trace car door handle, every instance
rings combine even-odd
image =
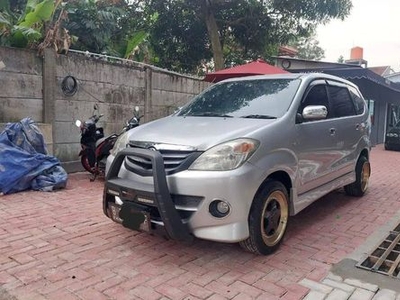
[[[334,128],[330,128],[329,131],[331,136],[334,136],[336,132],[336,129]]]
[[[357,129],[355,130],[359,130],[360,128],[360,124],[356,124],[355,128]]]

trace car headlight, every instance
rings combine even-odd
[[[122,150],[126,148],[129,141],[128,134],[128,132],[124,132],[126,133],[121,134],[117,139],[111,151],[110,152],[111,155],[116,156],[117,153]]]
[[[244,164],[251,156],[255,152],[259,145],[259,142],[253,139],[241,138],[218,145],[208,150],[198,157],[192,164],[189,168],[189,170],[198,170],[219,171],[223,171],[232,170],[237,168]]]

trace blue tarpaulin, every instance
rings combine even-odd
[[[4,194],[8,194],[29,189],[45,191],[52,191],[66,186],[68,176],[64,169],[60,165],[59,160],[55,157],[48,155],[43,136],[39,129],[31,118],[23,118],[20,122],[14,123],[8,123],[5,129],[0,134],[0,192]]]

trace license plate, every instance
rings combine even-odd
[[[138,231],[142,231],[149,232],[151,229],[151,223],[150,214],[147,212],[143,211],[139,211],[132,207],[128,205],[123,205],[120,209],[119,213],[118,218],[122,220],[122,225],[125,227]]]

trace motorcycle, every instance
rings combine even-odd
[[[89,172],[94,176],[89,180],[94,181],[99,174],[104,174],[107,158],[117,139],[120,135],[129,130],[138,126],[140,121],[143,116],[139,116],[139,107],[135,106],[134,115],[125,125],[120,133],[114,133],[108,136],[104,137],[104,131],[102,127],[97,127],[97,123],[103,115],[95,113],[84,122],[83,123],[79,120],[75,120],[75,125],[80,128],[81,136],[80,142],[81,144],[81,151],[78,153],[81,158],[81,163],[85,170]],[[94,105],[94,111],[98,110],[98,106]]]

